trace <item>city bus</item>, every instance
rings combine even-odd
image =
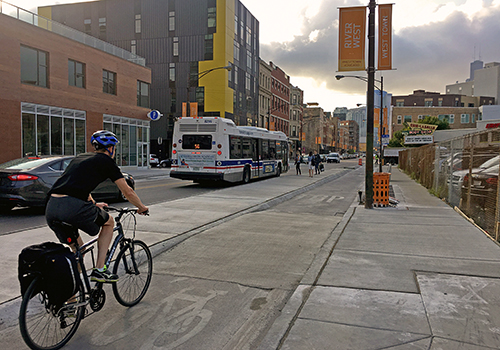
[[[216,117],[180,117],[174,124],[172,152],[172,161],[170,177],[197,182],[201,182],[209,180],[247,183],[252,179],[279,175],[289,170],[288,157],[289,149],[288,138],[283,132],[271,131],[263,128],[247,126],[236,126],[231,119]]]

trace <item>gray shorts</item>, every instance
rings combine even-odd
[[[67,243],[68,234],[67,230],[62,230],[60,223],[67,223],[83,231],[92,236],[98,235],[101,227],[109,220],[109,214],[102,209],[98,207],[91,201],[86,201],[70,196],[64,197],[50,197],[46,209],[45,215],[48,226],[54,231],[61,242]]]

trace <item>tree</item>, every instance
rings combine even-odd
[[[425,116],[424,118],[418,121],[418,123],[423,124],[427,124],[436,125],[438,126],[436,130],[443,130],[450,129],[449,122],[446,120],[439,120],[439,118],[434,116]]]

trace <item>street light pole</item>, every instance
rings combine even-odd
[[[368,27],[368,80],[367,113],[367,131],[366,154],[365,191],[365,209],[373,209],[373,146],[374,112],[374,97],[375,75],[375,12],[376,4],[375,0],[370,0],[369,4]]]
[[[221,69],[226,69],[229,73],[232,69],[233,68],[229,65],[227,66],[217,67],[206,70],[197,74],[196,75],[196,79],[193,81],[191,81],[191,77],[188,73],[187,88],[187,94],[186,101],[187,99],[186,114],[189,115],[190,113],[190,106],[189,108],[190,100],[190,88],[197,82],[206,75],[212,72],[213,71]]]

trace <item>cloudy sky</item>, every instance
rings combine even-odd
[[[377,72],[376,77],[384,76],[384,89],[395,95],[409,94],[418,89],[445,93],[445,85],[465,81],[469,76],[469,65],[475,59],[481,59],[486,63],[500,60],[500,0],[383,0],[376,3],[394,3],[393,14],[393,70]],[[356,79],[336,81],[339,7],[367,5],[370,0],[240,0],[260,22],[261,59],[271,61],[285,71],[290,77],[292,84],[304,90],[305,102],[317,102],[327,111],[333,111],[335,107],[355,107],[357,103],[366,103],[366,83]],[[11,3],[24,8],[33,10],[37,6],[81,1],[61,0],[57,1],[43,0],[6,0]],[[356,75],[366,75],[366,72],[352,72]]]

